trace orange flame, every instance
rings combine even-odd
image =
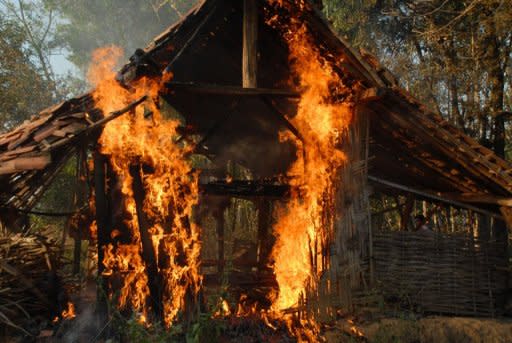
[[[67,308],[61,312],[63,313],[61,314],[63,319],[72,319],[76,317],[75,308],[73,303],[72,302],[68,302],[67,304]]]
[[[275,309],[284,309],[297,305],[300,296],[305,293],[307,284],[314,285],[319,276],[327,267],[327,260],[325,250],[334,213],[333,209],[336,177],[339,169],[346,159],[344,154],[339,148],[341,136],[350,123],[352,116],[351,105],[345,101],[337,102],[333,100],[333,94],[345,91],[342,81],[329,64],[321,55],[316,45],[312,41],[306,27],[292,22],[285,35],[289,47],[292,70],[300,81],[299,87],[302,91],[297,114],[290,120],[302,135],[302,141],[288,135],[282,136],[293,141],[297,148],[297,158],[287,173],[292,179],[292,198],[285,208],[280,210],[278,221],[275,225],[277,240],[273,250],[274,269],[279,287],[279,294],[273,305]],[[272,17],[269,24],[274,25],[278,18]],[[283,6],[282,1],[277,4]]]
[[[109,245],[105,250],[104,264],[106,273],[120,272],[123,276],[123,286],[120,293],[119,304],[122,308],[128,304],[146,316],[149,291],[147,271],[141,252],[141,241],[133,189],[133,178],[130,173],[130,167],[137,164],[151,167],[151,171],[142,176],[145,195],[143,210],[153,226],[149,231],[155,252],[166,254],[165,258],[157,255],[157,261],[166,260],[165,265],[158,265],[158,272],[164,281],[163,298],[163,313],[165,325],[170,326],[180,310],[185,308],[184,298],[187,292],[198,293],[201,282],[198,263],[200,248],[198,241],[198,228],[188,222],[198,195],[197,174],[193,172],[186,157],[189,149],[175,144],[176,130],[179,124],[178,120],[163,120],[155,103],[159,98],[160,80],[143,78],[131,84],[130,90],[122,87],[115,79],[113,69],[117,59],[122,53],[119,48],[110,47],[96,50],[88,77],[96,88],[93,95],[97,107],[107,114],[121,108],[145,95],[152,100],[137,108],[133,113],[124,115],[110,122],[106,125],[100,138],[101,152],[110,157],[110,163],[120,182],[120,189],[123,194],[125,211],[129,214],[126,225],[130,228],[131,244]],[[146,119],[144,115],[151,111],[151,119]]]

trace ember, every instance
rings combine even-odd
[[[64,311],[63,309],[62,315],[61,313],[63,319],[72,319],[76,317],[75,308],[74,304],[70,302],[67,303],[67,307]]]

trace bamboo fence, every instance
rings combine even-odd
[[[504,299],[507,286],[507,276],[506,243],[494,240],[483,241],[476,239],[469,235],[451,235],[436,233],[402,232],[379,232],[374,235],[374,260],[377,279],[386,297],[414,309],[429,313],[438,313],[473,316],[497,316],[503,311]]]

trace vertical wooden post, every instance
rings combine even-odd
[[[268,262],[269,248],[268,235],[271,222],[271,205],[270,201],[263,199],[257,200],[258,216],[258,240],[257,253],[258,271],[262,271],[266,266]]]
[[[401,213],[400,230],[403,231],[407,231],[409,221],[411,213],[414,203],[414,196],[410,193],[408,194],[407,195],[405,205]]]
[[[74,195],[74,209],[76,210],[79,204],[83,204],[86,200],[87,184],[86,175],[87,161],[87,157],[86,148],[79,148],[77,155],[76,173],[77,183],[77,189]],[[82,242],[82,234],[84,229],[81,225],[77,227],[78,234],[77,232],[74,242],[73,271],[73,275],[76,275],[80,273],[81,256]]]
[[[103,277],[104,267],[103,263],[104,257],[104,249],[108,244],[110,232],[109,225],[109,206],[106,191],[106,172],[107,164],[106,158],[97,151],[94,151],[94,175],[95,197],[96,218],[98,237],[98,291],[97,296],[98,316],[101,324],[103,324],[106,320],[108,312],[107,301],[107,280]]]
[[[80,273],[81,253],[82,246],[81,241],[81,232],[80,229],[78,235],[74,240],[73,261],[72,275],[77,275]]]
[[[163,313],[161,289],[161,282],[156,259],[156,255],[149,230],[151,228],[151,224],[143,209],[143,204],[145,196],[145,193],[142,181],[141,169],[141,165],[135,165],[130,167],[130,173],[133,178],[133,194],[136,205],[136,209],[139,228],[142,246],[142,256],[145,263],[149,282],[149,288],[151,296],[151,304],[155,315],[160,321],[163,317]]]
[[[257,0],[243,0],[244,5],[243,26],[243,51],[242,64],[243,80],[242,84],[244,88],[253,88],[257,87],[257,60],[258,20],[258,13]]]
[[[214,217],[216,221],[217,237],[218,247],[218,259],[217,263],[218,279],[219,283],[221,283],[223,278],[225,262],[225,243],[224,228],[225,224],[224,217],[224,206],[220,205],[213,213]]]

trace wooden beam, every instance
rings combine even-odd
[[[378,87],[374,87],[366,89],[365,89],[358,93],[356,97],[356,102],[357,104],[361,104],[369,102],[381,100],[384,96],[386,94],[387,90],[386,88]]]
[[[389,100],[383,108],[394,122],[413,133],[426,142],[431,144],[447,156],[451,158],[474,176],[484,179],[490,179],[494,178],[476,165],[475,161],[468,161],[468,153],[461,153],[461,147],[457,145],[457,141],[447,131],[437,127],[434,130],[428,127],[436,125],[432,121],[428,126],[426,122],[428,120],[415,113],[417,110],[398,108],[392,104]],[[501,185],[503,188],[508,189],[506,184],[500,184],[497,177],[494,182]],[[386,99],[390,99],[388,96]],[[404,106],[402,104],[398,106]]]
[[[512,198],[501,197],[495,196],[491,194],[466,194],[440,193],[436,194],[445,198],[457,201],[472,203],[476,203],[497,205],[507,207],[512,207]]]
[[[217,11],[215,11],[217,4],[214,3],[212,8],[210,9],[208,14],[204,18],[197,26],[191,34],[186,41],[176,53],[165,69],[165,73],[172,72],[172,68],[176,62],[180,57],[188,48],[196,38],[210,18]]]
[[[257,0],[243,0],[243,6],[244,10],[243,17],[243,46],[242,69],[243,76],[242,79],[242,84],[244,88],[253,88],[257,87],[257,58],[258,50],[257,46],[258,36],[258,11]]]
[[[110,237],[109,218],[109,204],[106,191],[107,173],[107,162],[106,157],[100,154],[99,151],[94,151],[94,177],[95,201],[97,232],[98,274],[98,282],[97,299],[98,315],[101,325],[106,322],[108,313],[107,295],[108,291],[107,287],[108,283],[105,277],[102,275],[105,269],[103,262],[104,260],[104,252],[109,242]]]
[[[50,154],[43,154],[43,155],[28,157],[23,157],[17,158],[13,160],[2,162],[0,166],[0,175],[12,174],[23,171],[32,170],[39,170],[43,169],[48,166],[51,162],[51,158]]]
[[[231,182],[218,181],[205,184],[200,184],[199,188],[201,192],[210,195],[221,195],[223,196],[228,195],[241,198],[252,197],[262,197],[283,198],[288,196],[290,188],[288,185],[279,185],[269,184],[253,181],[236,180]]]
[[[182,82],[172,81],[165,84],[168,89],[198,93],[202,94],[223,95],[253,96],[273,96],[293,98],[299,98],[301,94],[294,92],[284,89],[258,88],[255,87],[251,88],[245,88],[238,86],[219,85],[188,82]]]
[[[512,208],[508,207],[501,207],[500,210],[503,216],[509,232],[509,237],[511,236],[512,232]]]
[[[103,118],[95,122],[89,126],[78,132],[73,136],[61,139],[50,145],[43,150],[53,150],[62,146],[69,144],[78,140],[85,135],[94,130],[105,125],[109,122],[130,111],[134,109],[149,98],[146,96],[142,96],[142,97],[134,101],[123,108],[117,111],[112,112]]]
[[[262,98],[263,102],[267,105],[270,111],[270,113],[274,115],[279,121],[281,123],[291,132],[293,133],[295,137],[299,139],[301,142],[305,142],[303,137],[296,127],[287,119],[285,115],[278,110],[270,98],[269,100],[268,98],[263,96]]]
[[[143,184],[140,165],[134,165],[130,167],[130,173],[133,178],[133,195],[136,205],[136,209],[142,248],[142,257],[145,262],[151,299],[151,306],[156,318],[161,319],[163,318],[163,310],[162,301],[161,282],[157,264],[156,255],[151,236],[149,232],[152,226],[144,210],[144,204],[145,192]]]
[[[399,94],[393,93],[388,93],[386,97],[386,105],[396,104],[390,110],[390,114],[395,114],[396,119],[403,122],[407,120],[413,132],[424,133],[424,139],[431,142],[441,150],[473,174],[508,191],[512,191],[512,177],[506,173],[510,166],[508,164],[494,163],[480,152],[482,147],[475,141],[449,124],[441,128],[439,124],[440,117],[425,110],[415,108],[410,102],[403,101]],[[494,157],[494,161],[502,161],[502,159],[491,153]]]
[[[412,193],[420,196],[426,198],[433,200],[442,202],[453,205],[457,207],[468,209],[492,217],[499,219],[504,219],[502,215],[467,204],[461,202],[448,199],[442,197],[437,195],[433,192],[418,190],[414,188],[389,181],[381,179],[377,177],[368,175],[369,180],[383,185],[403,191],[408,193]]]

